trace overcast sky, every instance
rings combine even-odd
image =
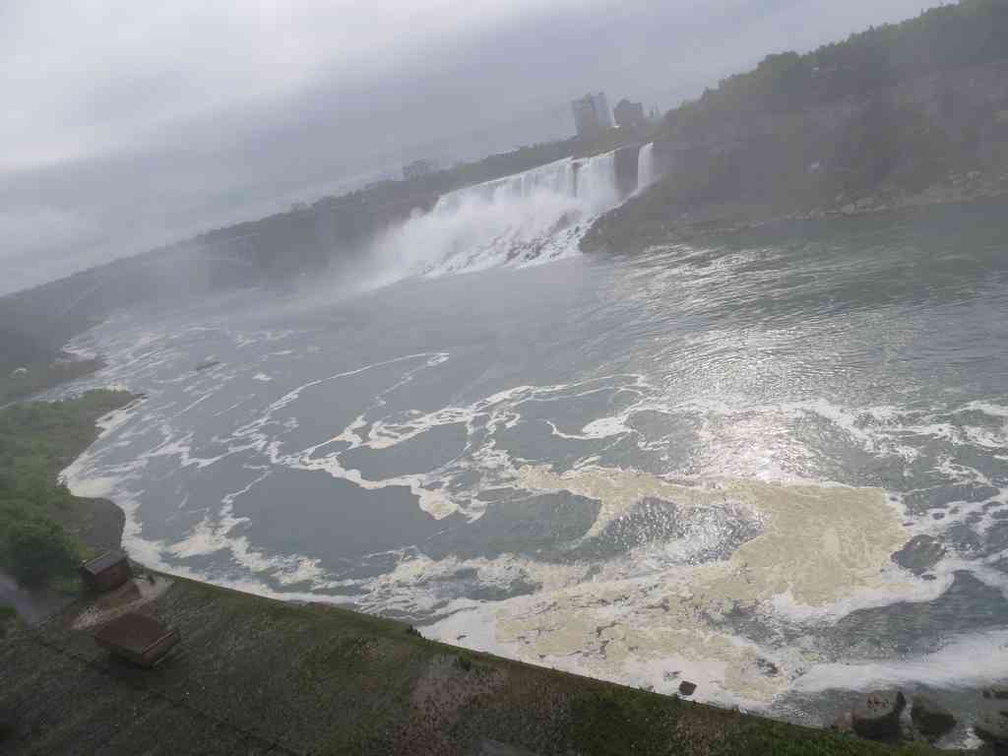
[[[874,24],[914,16],[933,0],[348,0],[1,0],[0,11],[0,92],[5,110],[0,125],[0,294],[30,286],[121,255],[133,254],[220,225],[253,218],[338,191],[415,157],[468,157],[573,133],[567,102],[589,90],[606,90],[611,103],[624,96],[666,109],[726,75],[750,67],[768,52],[806,50]]]

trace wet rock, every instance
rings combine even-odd
[[[863,737],[875,739],[888,739],[897,737],[899,733],[899,717],[906,704],[905,698],[901,691],[886,691],[878,690],[868,694],[862,703],[855,708],[852,713],[852,720],[854,731]]]
[[[938,738],[953,729],[956,723],[954,715],[945,707],[929,696],[923,695],[914,696],[911,711],[911,719],[918,730],[927,737]]]
[[[681,694],[685,696],[691,696],[695,691],[698,686],[694,683],[685,680],[680,683],[678,690]]]
[[[1004,705],[991,702],[983,705],[973,726],[974,731],[978,737],[990,743],[1001,746],[1008,746],[1008,711],[1004,710]]]
[[[893,554],[891,558],[893,562],[917,575],[921,575],[935,565],[945,555],[945,550],[935,538],[925,535],[919,535],[909,540],[900,550]]]
[[[984,699],[1004,700],[1008,700],[1008,688],[1002,687],[994,687],[983,690],[982,695]]]

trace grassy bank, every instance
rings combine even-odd
[[[99,417],[132,401],[135,397],[125,392],[93,391],[79,398],[62,402],[15,404],[0,410],[0,566],[24,585],[38,585],[72,575],[79,559],[94,550],[117,546],[121,535],[123,515],[111,502],[74,497],[57,479],[58,473],[94,441],[98,433],[95,423]]]
[[[82,602],[40,629],[15,631],[0,647],[0,665],[7,673],[0,691],[0,717],[6,717],[11,733],[6,744],[15,753],[56,753],[75,748],[106,753],[190,753],[447,754],[490,753],[488,742],[502,743],[536,754],[930,754],[923,745],[896,749],[834,733],[800,727],[455,648],[417,636],[405,624],[330,607],[294,605],[176,578],[171,586],[146,602],[127,592],[121,600],[179,630],[183,639],[176,655],[154,670],[130,668],[114,662],[89,639],[97,608]]]

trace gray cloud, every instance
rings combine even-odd
[[[683,0],[673,3],[601,0],[533,1],[454,0],[343,2],[328,5],[302,0],[250,3],[183,0],[167,3],[8,0],[0,10],[0,62],[5,72],[6,117],[0,120],[0,260],[0,293],[26,287],[117,256],[139,252],[207,228],[250,218],[336,191],[416,156],[465,158],[571,133],[566,101],[588,90],[605,89],[613,99],[625,95],[667,108],[773,51],[810,48],[867,26],[916,14],[933,0],[892,0],[883,7],[873,0]]]

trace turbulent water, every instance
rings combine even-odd
[[[412,276],[434,277],[463,271],[468,272],[503,266],[520,267],[558,260],[578,254],[578,242],[593,221],[601,214],[616,207],[623,198],[618,184],[614,152],[587,158],[567,158],[522,173],[467,187],[442,196],[429,214],[418,213],[407,222],[386,232],[374,245],[371,257],[372,267],[362,274],[366,286],[381,286]],[[637,182],[638,190],[655,179],[655,171],[651,144],[639,149],[638,170],[645,183]]]
[[[268,300],[248,293],[181,311],[122,314],[74,341],[74,349],[104,353],[109,367],[73,388],[116,384],[146,395],[140,403],[108,418],[102,438],[65,472],[74,493],[109,496],[128,511],[125,545],[141,561],[163,569],[275,596],[340,602],[414,622],[429,637],[668,692],[689,678],[699,699],[738,704],[800,721],[825,722],[833,691],[894,682],[951,692],[1008,675],[1008,219],[1002,202],[767,227],[693,247],[667,246],[634,256],[564,256],[548,265],[478,271],[500,233],[467,225],[506,207],[505,233],[539,240],[573,206],[584,220],[613,202],[602,160],[574,186],[570,161],[448,196],[440,207],[400,229],[397,253],[414,270],[433,270],[448,259],[477,272],[409,280],[341,301]]]

